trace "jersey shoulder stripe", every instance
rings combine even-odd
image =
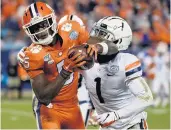
[[[126,76],[130,76],[131,75],[142,70],[140,65],[139,67],[138,67],[126,72]]]
[[[139,66],[141,66],[141,64],[139,60],[136,61],[126,66],[125,69],[126,72],[131,70]]]

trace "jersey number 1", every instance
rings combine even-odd
[[[96,83],[96,91],[98,98],[100,102],[100,103],[104,103],[104,100],[101,94],[101,78],[99,77],[95,78],[94,80]]]

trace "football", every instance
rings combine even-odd
[[[94,57],[92,57],[88,56],[86,47],[84,46],[86,45],[79,45],[77,46],[72,47],[74,48],[69,49],[68,53],[69,53],[71,54],[67,57],[70,58],[74,56],[74,55],[80,52],[81,52],[81,55],[85,55],[86,57],[82,60],[85,61],[87,62],[82,66],[77,69],[86,70],[92,68],[94,64]]]

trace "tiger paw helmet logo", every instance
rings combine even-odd
[[[64,31],[70,32],[69,31],[71,30],[72,26],[72,24],[71,23],[67,23],[63,25],[61,29]]]

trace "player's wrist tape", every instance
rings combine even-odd
[[[101,55],[106,55],[108,52],[108,45],[104,42],[99,42],[101,43],[96,43],[102,46],[103,47],[103,51],[102,51]]]
[[[65,70],[62,66],[62,69],[60,73],[60,74],[64,79],[68,79],[68,78],[72,72]]]

